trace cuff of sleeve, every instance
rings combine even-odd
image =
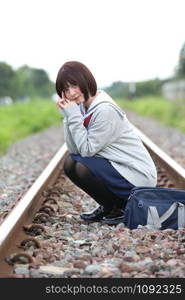
[[[70,106],[63,109],[63,113],[64,113],[66,117],[73,115],[77,115],[76,114],[80,116],[81,116],[81,113],[78,105],[76,104],[71,106]]]

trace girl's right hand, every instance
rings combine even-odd
[[[56,104],[57,108],[60,109],[64,109],[71,106],[77,105],[75,101],[71,101],[66,98],[63,92],[62,93],[62,98],[59,98],[59,99]]]
[[[63,91],[62,94],[62,98],[59,98],[57,102],[56,101],[56,105],[57,109],[63,109],[64,105],[68,102],[67,101],[65,97]]]

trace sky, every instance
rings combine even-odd
[[[25,64],[31,67],[44,69],[48,74],[51,80],[55,82],[58,71],[66,61],[75,60],[84,63],[92,72],[95,77],[99,87],[109,86],[114,81],[132,82],[158,78],[163,79],[172,76],[178,63],[180,50],[185,40],[185,0],[0,0],[0,60],[9,64],[15,69]]]

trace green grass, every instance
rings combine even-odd
[[[37,99],[33,99],[28,102],[24,103],[19,102],[9,106],[4,106],[0,107],[0,154],[5,153],[9,146],[18,140],[27,136],[33,133],[40,131],[44,129],[60,122],[61,120],[61,116],[57,109],[56,110],[55,103],[50,99],[43,99],[45,100]]]
[[[179,128],[182,132],[185,132],[185,100],[177,101],[173,102],[160,97],[154,97],[149,97],[135,99],[130,101],[122,99],[115,99],[116,101],[120,106],[120,107],[134,111],[139,114],[145,116],[149,116],[154,118],[160,122],[162,124]]]

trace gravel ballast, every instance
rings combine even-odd
[[[46,167],[52,158],[58,150],[64,143],[62,125],[53,126],[43,131],[29,136],[19,141],[10,147],[8,151],[5,155],[0,158],[0,212],[8,210],[14,204],[16,200],[24,195],[28,189],[34,182]]]
[[[50,211],[50,215],[45,214],[45,218],[39,216],[42,214],[36,214],[33,219],[33,223],[23,227],[25,232],[29,234],[29,238],[21,242],[19,247],[26,252],[19,255],[13,253],[6,257],[6,261],[11,265],[13,264],[13,274],[8,275],[11,277],[32,278],[144,278],[162,278],[166,277],[175,278],[185,277],[185,268],[184,264],[185,250],[184,244],[185,240],[185,228],[177,230],[170,229],[160,230],[154,229],[149,226],[143,226],[139,225],[137,229],[130,230],[122,223],[115,226],[111,226],[98,222],[89,224],[80,218],[80,212],[95,208],[95,201],[77,187],[61,172],[61,173],[55,184],[46,189],[43,193],[44,201],[54,208]],[[41,211],[46,212],[44,204]]]

